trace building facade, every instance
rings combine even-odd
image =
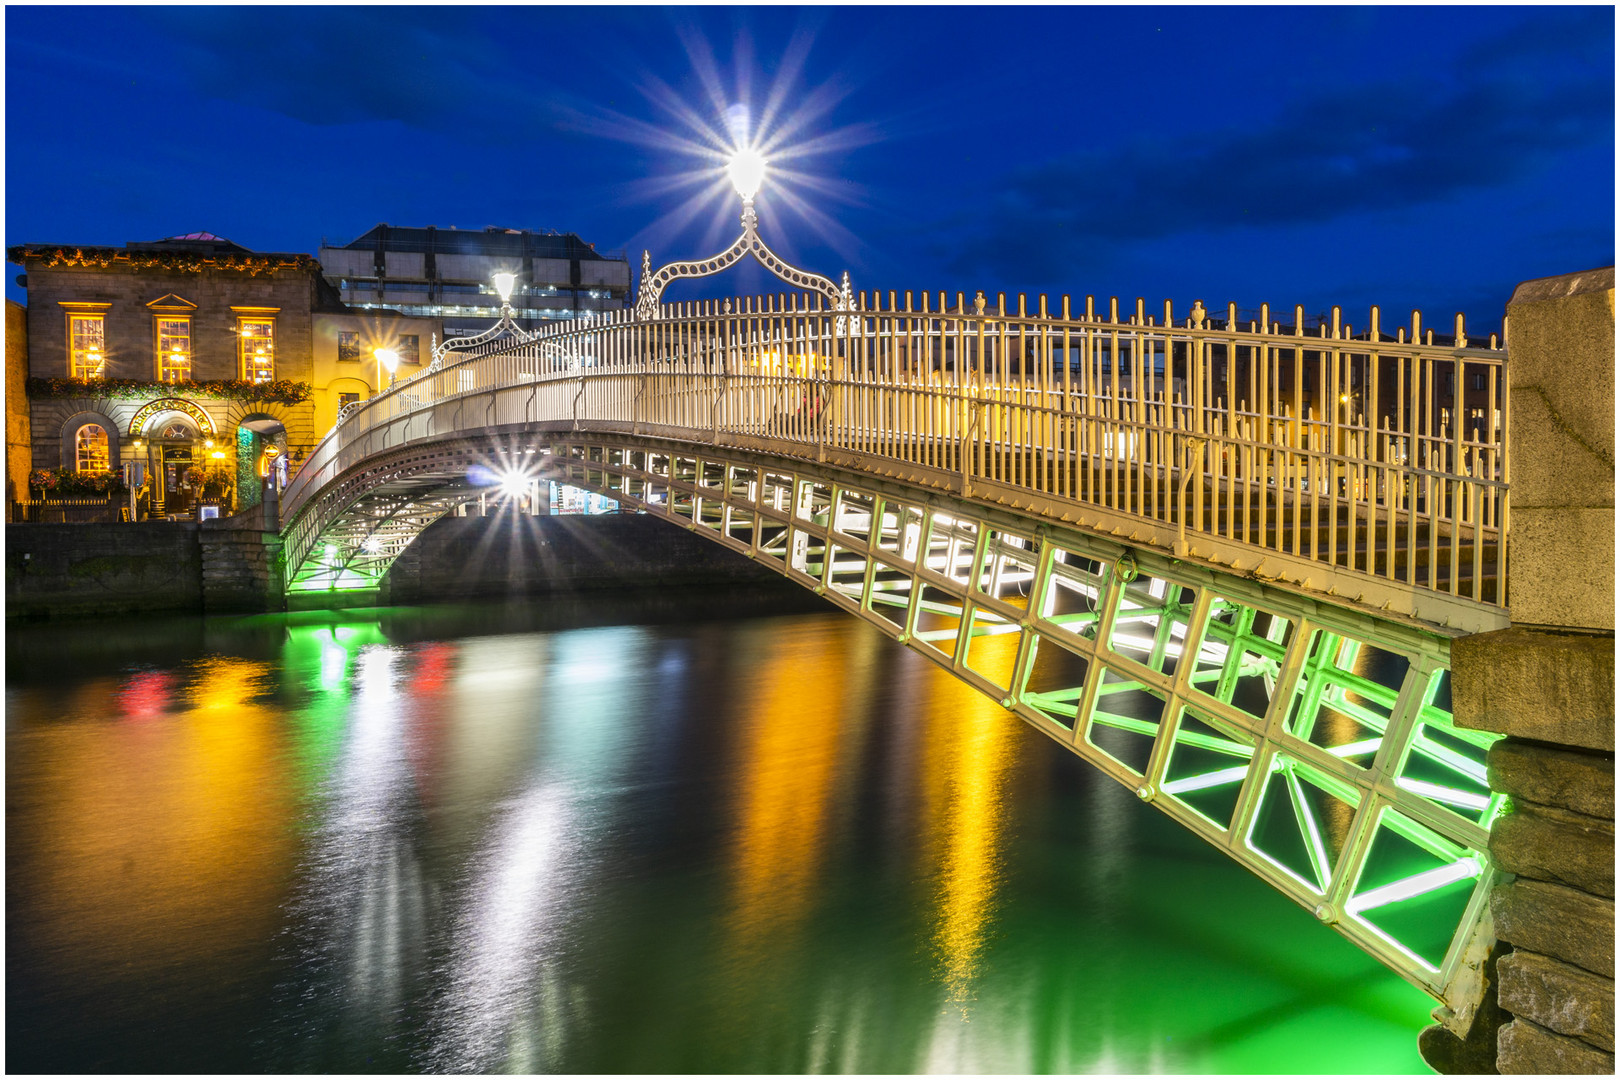
[[[28,475],[32,467],[30,418],[26,393],[27,367],[27,337],[26,308],[8,298],[6,302],[5,341],[6,490],[8,514],[11,502],[26,494]]]
[[[603,254],[574,234],[547,233],[492,227],[476,230],[378,225],[352,242],[339,246],[323,242],[318,257],[327,279],[350,309],[362,311],[389,309],[410,317],[442,319],[444,336],[471,336],[484,332],[501,313],[501,302],[491,282],[495,272],[511,272],[519,277],[511,301],[518,324],[528,330],[555,320],[587,317],[596,312],[619,310],[628,304],[631,281],[630,264],[623,253]]]
[[[257,253],[208,233],[196,233],[116,248],[31,244],[8,248],[7,260],[22,265],[28,296],[26,323],[29,413],[33,475],[122,477],[143,491],[143,501],[154,515],[189,514],[201,500],[217,502],[224,513],[258,501],[261,476],[282,457],[294,468],[316,443],[313,318],[317,311],[343,309],[313,259],[305,254]]]
[[[431,363],[433,342],[444,338],[441,319],[409,316],[381,308],[362,311],[320,310],[313,315],[313,417],[318,439],[333,427],[343,406],[368,399],[395,381],[408,379],[422,372]],[[388,372],[377,356],[379,350],[389,350],[399,358],[395,372]]]

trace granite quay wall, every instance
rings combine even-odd
[[[6,614],[8,619],[114,615],[141,612],[202,613],[202,551],[195,523],[150,522],[133,524],[6,524]]]
[[[735,587],[771,587],[786,585],[781,575],[706,538],[654,518],[635,514],[524,516],[508,514],[485,517],[445,517],[428,528],[394,564],[384,582],[385,595],[391,604],[605,589],[698,586]]]
[[[486,517],[447,517],[426,530],[394,565],[377,599],[393,604],[591,592],[616,589],[694,588],[802,593],[776,573],[700,536],[643,515],[524,517],[503,514]],[[130,613],[238,613],[284,609],[282,541],[260,507],[233,517],[202,522],[89,525],[7,525],[7,617],[32,619]]]
[[[1614,659],[1614,273],[1609,269],[1523,283],[1507,307],[1512,465],[1510,628],[1457,640],[1452,651],[1453,712],[1458,726],[1503,734],[1486,759],[1490,787],[1511,797],[1511,807],[1491,829],[1490,852],[1498,867],[1515,877],[1492,892],[1491,909],[1497,939],[1491,996],[1465,1041],[1432,1027],[1419,1038],[1426,1060],[1442,1072],[1614,1073],[1615,762]]]
[[[201,579],[204,609],[208,613],[239,613],[280,610],[285,607],[282,538],[274,523],[275,501],[272,497],[268,507],[259,505],[232,517],[208,520],[200,523]]]

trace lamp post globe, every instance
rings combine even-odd
[[[736,191],[746,201],[752,201],[762,184],[767,163],[765,158],[755,150],[743,149],[736,152],[727,164],[727,170]]]
[[[389,386],[394,385],[395,375],[400,359],[396,351],[389,349],[376,349],[373,354],[381,366],[386,369],[389,375]]]

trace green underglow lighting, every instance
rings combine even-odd
[[[1447,804],[1483,812],[1488,806],[1490,801],[1488,797],[1445,787],[1440,785],[1408,778],[1397,778],[1394,783],[1397,787],[1423,797]]]
[[[1331,871],[1324,844],[1314,816],[1305,799],[1299,780],[1290,769],[1285,777],[1297,819],[1304,828],[1313,868],[1318,878],[1317,887],[1325,892]]]
[[[1368,891],[1353,897],[1346,903],[1346,911],[1358,915],[1366,911],[1421,896],[1459,881],[1478,878],[1482,870],[1478,856],[1469,855],[1456,861]]]
[[[1434,761],[1466,776],[1482,785],[1488,785],[1486,768],[1483,762],[1472,759],[1421,735],[1412,742],[1413,752],[1420,753]]]
[[[1161,790],[1168,794],[1182,794],[1188,792],[1208,789],[1226,784],[1243,781],[1248,771],[1247,767],[1240,766],[1163,783]]]

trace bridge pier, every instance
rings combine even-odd
[[[1436,1026],[1419,1037],[1424,1058],[1441,1072],[1610,1073],[1614,1071],[1614,427],[1614,273],[1609,269],[1523,283],[1508,306],[1512,496],[1510,628],[1456,640],[1452,647],[1453,709],[1457,726],[1504,734],[1487,756],[1490,788],[1511,796],[1513,808],[1493,825],[1489,849],[1499,868],[1517,877],[1495,889],[1490,900],[1498,942],[1490,1006],[1462,1042]]]
[[[279,530],[277,491],[267,487],[264,502],[234,516],[199,522],[203,609],[207,614],[244,613],[286,610],[286,599],[281,534]]]

